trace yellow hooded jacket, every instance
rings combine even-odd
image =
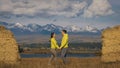
[[[55,38],[51,38],[51,47],[52,49],[56,49],[59,48],[57,42]]]
[[[68,34],[64,34],[63,38],[62,39],[60,48],[68,48]]]

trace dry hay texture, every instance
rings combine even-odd
[[[103,40],[102,45],[103,43],[102,50],[102,58],[101,58],[103,62],[113,62],[120,61],[120,25],[112,28],[105,29],[102,34],[102,42]]]
[[[15,39],[14,38],[14,37],[11,31],[6,29],[4,26],[0,26],[0,62],[11,64],[13,64],[17,62],[18,62],[18,61],[20,58],[18,50],[18,45]]]

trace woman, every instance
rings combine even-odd
[[[52,54],[50,59],[48,63],[49,66],[54,59],[56,62],[57,55],[56,49],[58,49],[59,48],[57,42],[55,38],[56,36],[54,32],[53,33],[52,31],[50,40],[51,44],[51,49],[50,50]]]

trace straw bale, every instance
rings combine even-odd
[[[18,49],[18,45],[14,37],[12,32],[11,31],[6,29],[5,27],[1,26],[0,27],[0,62],[3,62],[9,64],[14,64],[18,62],[19,62],[20,57]]]
[[[102,32],[102,46],[103,44],[102,49],[102,55],[101,60],[104,62],[113,62],[120,61],[120,25],[112,28],[106,29]]]

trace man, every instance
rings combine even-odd
[[[66,30],[62,30],[61,32],[63,37],[61,43],[60,50],[61,48],[61,56],[64,64],[66,64],[66,53],[68,49],[68,35]]]

